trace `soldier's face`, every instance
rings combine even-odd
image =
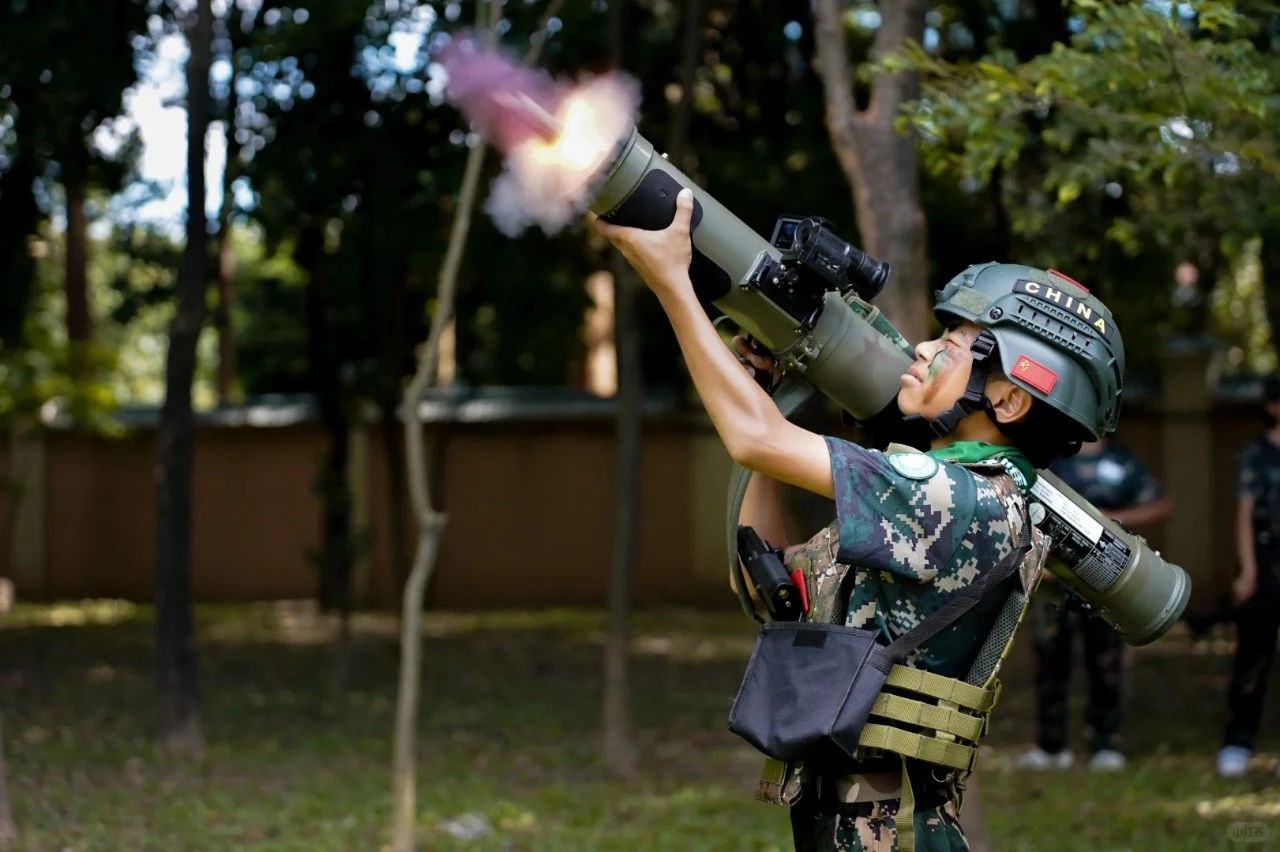
[[[981,332],[981,328],[972,322],[963,322],[949,329],[939,338],[917,344],[916,359],[900,379],[901,387],[897,397],[902,413],[934,418],[948,410],[963,396],[969,377],[973,361],[970,349],[973,341]]]

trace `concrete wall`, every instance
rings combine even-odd
[[[563,416],[434,423],[427,433],[437,467],[434,488],[449,517],[430,600],[446,607],[598,605],[606,598],[614,517],[613,426],[609,416]],[[155,429],[144,424],[115,439],[51,428],[0,451],[0,477],[25,469],[18,511],[8,511],[9,497],[0,491],[0,539],[21,598],[113,596],[146,600],[152,595]],[[312,485],[326,442],[317,424],[304,419],[284,426],[204,425],[198,429],[194,476],[193,581],[197,599],[229,601],[312,596],[317,585],[308,555],[319,546],[319,504]],[[1260,431],[1256,402],[1210,401],[1208,411],[1171,410],[1159,399],[1127,404],[1117,439],[1140,455],[1161,478],[1177,485],[1173,522],[1148,536],[1154,546],[1188,569],[1196,583],[1193,609],[1207,609],[1227,590],[1235,564],[1231,536],[1235,454]],[[637,602],[734,606],[724,580],[723,505],[727,459],[705,422],[687,414],[669,413],[650,417],[645,428],[640,542],[635,589]],[[352,440],[352,472],[363,551],[356,589],[365,605],[389,606],[398,601],[390,554],[391,513],[386,462],[377,429],[363,429]],[[1186,464],[1208,473],[1190,482],[1177,474]],[[1186,446],[1187,435],[1201,435],[1202,444]]]

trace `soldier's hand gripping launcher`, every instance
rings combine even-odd
[[[596,173],[591,210],[615,224],[653,230],[666,228],[674,217],[676,193],[688,186],[695,197],[692,225],[693,261],[691,273],[700,297],[723,312],[770,350],[786,373],[801,377],[859,420],[893,425],[900,377],[913,360],[910,347],[870,302],[885,284],[889,269],[831,233],[820,219],[780,219],[770,242],[762,238],[668,161],[633,127]],[[1123,530],[1054,476],[1042,475],[1034,490],[1033,516],[1054,541],[1052,567],[1078,595],[1116,627],[1129,644],[1145,644],[1161,636],[1180,617],[1189,597],[1190,583],[1184,570],[1165,561],[1140,538]]]

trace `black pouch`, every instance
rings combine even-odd
[[[892,665],[876,631],[839,625],[771,621],[762,628],[729,717],[729,728],[764,753],[779,760],[801,760],[830,756],[833,743],[852,758],[858,738]]]
[[[730,712],[727,726],[769,757],[781,760],[828,761],[840,754],[854,758],[859,738],[892,666],[904,662],[910,652],[948,626],[975,605],[988,592],[1015,574],[1030,546],[1026,538],[998,566],[952,596],[945,605],[887,645],[881,643],[878,631],[840,625],[800,622],[770,622],[762,627]],[[1024,523],[1024,536],[1029,537],[1029,523]]]

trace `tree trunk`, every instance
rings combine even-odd
[[[12,815],[8,792],[7,775],[7,765],[4,757],[2,720],[0,720],[0,850],[5,850],[10,848],[17,838],[17,830]],[[0,614],[6,612],[13,605],[12,584],[6,579],[0,578]]]
[[[870,98],[864,110],[856,106],[843,28],[840,0],[817,0],[815,15],[815,42],[819,72],[823,80],[828,130],[833,149],[852,188],[857,219],[864,251],[891,264],[893,275],[889,285],[875,301],[909,341],[924,341],[928,332],[929,286],[926,247],[926,222],[919,191],[919,163],[913,131],[900,132],[895,126],[903,103],[919,95],[918,77],[913,73],[887,74],[879,71],[872,75]],[[898,0],[877,5],[882,19],[874,38],[870,57],[874,62],[903,48],[908,41],[922,38],[928,3],[923,0]],[[974,838],[975,849],[986,848],[987,834],[975,780],[969,793],[963,829]]]
[[[666,153],[671,163],[687,173],[691,173],[687,163],[686,143],[693,103],[692,92],[703,43],[705,0],[686,0],[682,28],[681,60],[679,75],[680,97],[674,106],[667,140]],[[621,57],[617,58],[619,66]]]
[[[636,753],[630,715],[629,684],[629,654],[632,587],[639,522],[643,378],[641,373],[639,332],[636,313],[637,282],[624,260],[616,253],[612,261],[614,284],[614,328],[617,357],[615,518],[608,603],[608,632],[604,655],[602,744],[604,764],[618,777],[631,779],[636,773]]]
[[[894,272],[889,285],[876,302],[910,342],[926,338],[930,287],[927,276],[925,218],[919,191],[919,168],[914,136],[910,131],[900,132],[894,127],[903,103],[918,95],[918,78],[914,73],[873,74],[870,98],[865,110],[856,106],[844,35],[841,0],[818,0],[815,12],[816,61],[824,85],[827,125],[834,152],[851,186],[863,248],[875,258],[889,262]],[[927,1],[900,0],[880,4],[881,23],[875,35],[870,58],[875,61],[902,48],[908,40],[922,38]]]
[[[408,577],[409,555],[407,544],[408,532],[404,508],[408,503],[408,493],[402,428],[398,421],[399,408],[394,395],[385,395],[379,400],[380,424],[384,462],[387,472],[388,523],[390,540],[389,545],[393,581],[397,590],[401,590]]]
[[[482,141],[469,151],[465,166],[456,211],[438,280],[436,307],[428,337],[419,353],[417,371],[403,394],[402,413],[405,432],[407,474],[415,517],[420,528],[415,557],[402,595],[400,671],[393,739],[392,796],[392,852],[412,852],[416,825],[416,733],[421,675],[422,610],[425,592],[433,571],[447,516],[435,509],[429,489],[430,473],[427,466],[419,401],[437,373],[441,339],[453,316],[459,271],[478,192],[486,148]],[[544,11],[537,32],[526,55],[526,64],[535,63],[545,42],[547,21],[557,13],[564,0],[550,0]],[[501,0],[477,3],[477,26],[493,33],[501,18]]]
[[[9,849],[17,839],[17,830],[12,815],[8,793],[7,776],[7,765],[4,760],[2,723],[0,726],[0,850]]]
[[[364,281],[364,311],[367,336],[376,355],[379,372],[372,389],[378,412],[388,500],[389,551],[393,589],[400,591],[407,579],[409,564],[407,520],[404,511],[408,503],[408,496],[401,425],[398,420],[400,398],[404,388],[401,379],[405,350],[405,331],[404,304],[409,285],[409,274],[403,262],[387,263],[379,241],[382,233],[380,198],[372,191],[378,182],[370,178],[364,200],[368,221],[367,233],[361,248],[361,275]]]
[[[9,165],[0,175],[0,283],[0,351],[14,350],[23,344],[23,322],[35,291],[34,261],[31,255],[28,237],[33,233],[40,215],[33,190],[36,173],[35,156],[29,143],[23,143],[22,119],[19,115],[16,131],[18,141],[8,153]]]
[[[7,773],[7,766],[4,756],[2,719],[0,719],[0,850],[5,850],[10,848],[17,838],[17,830],[12,815],[8,792]],[[13,604],[11,583],[8,592],[0,588],[0,614],[6,612]],[[0,579],[0,585],[8,583],[7,579]]]
[[[1270,339],[1274,347],[1280,338],[1280,228],[1275,231],[1262,236],[1262,243],[1260,255],[1261,268],[1264,293],[1265,313],[1270,329]]]
[[[417,372],[404,393],[402,411],[407,452],[407,469],[413,506],[419,526],[418,543],[413,564],[403,590],[402,605],[400,677],[394,733],[392,783],[393,791],[392,852],[413,851],[416,820],[416,732],[421,674],[421,626],[424,595],[434,566],[447,516],[435,509],[430,494],[422,421],[417,404],[436,373],[440,339],[453,311],[458,272],[477,195],[486,147],[480,142],[468,154],[453,225],[439,278],[437,304],[429,336],[420,353]],[[483,22],[486,4],[480,3],[476,14]],[[496,19],[499,0],[490,0]]]
[[[321,425],[327,437],[326,455],[314,482],[321,502],[321,550],[317,567],[317,596],[322,610],[339,613],[344,622],[349,613],[352,557],[351,498],[347,467],[350,427],[340,375],[340,367],[333,355],[328,279],[324,256],[324,232],[322,222],[310,219],[302,226],[295,254],[299,267],[306,272],[308,280],[305,302],[308,360],[311,383],[317,398]]]
[[[85,185],[79,169],[74,169],[64,185],[66,201],[65,266],[64,275],[66,306],[66,327],[69,349],[69,369],[73,378],[84,378],[87,368],[87,347],[91,337],[92,328],[87,289],[87,233],[85,211]]]
[[[235,401],[236,349],[231,317],[235,296],[235,261],[232,243],[232,218],[234,204],[232,184],[238,173],[235,137],[236,95],[236,70],[235,53],[232,49],[230,57],[230,71],[224,128],[226,159],[222,181],[223,194],[219,214],[217,253],[217,297],[214,321],[218,344],[217,392],[219,405],[228,405]],[[228,39],[234,31],[230,20],[236,13],[236,5],[232,2],[228,6]]]
[[[191,490],[194,432],[191,394],[196,362],[196,347],[203,320],[208,261],[206,229],[204,164],[209,105],[209,72],[212,34],[210,0],[198,0],[189,25],[190,58],[187,67],[188,154],[187,161],[188,209],[184,255],[178,283],[176,312],[171,324],[166,365],[166,390],[158,437],[156,579],[156,632],[161,731],[164,744],[176,752],[201,751],[203,744],[198,702],[196,652],[190,593],[191,517]]]
[[[603,762],[614,775],[628,780],[636,775],[636,751],[630,713],[629,652],[633,578],[640,520],[643,384],[637,299],[639,286],[633,271],[616,252],[611,257],[614,291],[614,338],[617,370],[614,533],[608,601],[608,634],[605,646],[602,721]],[[669,155],[678,162],[683,159],[691,85],[696,68],[702,0],[690,0],[686,8],[685,35],[682,45],[681,101],[677,103],[668,142]],[[626,0],[614,0],[610,10],[610,49],[613,68],[622,67],[623,14]]]

